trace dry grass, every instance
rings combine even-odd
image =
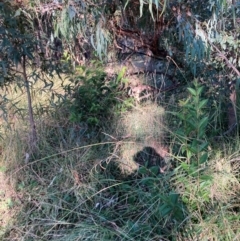
[[[152,103],[141,108],[137,109],[125,114],[122,120],[122,123],[125,135],[130,136],[133,140],[138,141],[144,143],[148,137],[152,137],[161,142],[164,138],[164,128],[163,123],[164,113],[164,109],[156,104]]]
[[[137,170],[139,165],[134,161],[134,156],[138,153],[142,151],[146,147],[151,147],[156,150],[156,142],[160,150],[163,145],[165,132],[164,123],[164,109],[153,103],[149,103],[142,107],[136,108],[131,111],[124,114],[123,117],[118,120],[117,128],[118,135],[125,137],[119,146],[118,151],[120,165],[123,172],[129,173],[133,172]]]
[[[148,176],[146,173],[134,180],[133,175],[138,175],[139,164],[135,162],[136,154],[143,151],[145,147],[152,147],[164,159],[170,150],[165,145],[166,124],[165,109],[153,103],[147,103],[137,106],[109,124],[108,135],[111,139],[105,143],[88,144],[96,140],[87,137],[80,127],[68,122],[61,110],[48,109],[49,92],[44,90],[44,86],[38,85],[34,94],[37,129],[39,137],[37,152],[32,156],[28,156],[26,152],[27,148],[28,128],[25,101],[21,92],[9,92],[9,97],[12,101],[7,105],[10,111],[9,118],[13,118],[10,126],[2,122],[1,131],[3,138],[1,142],[1,158],[0,189],[2,190],[0,198],[0,214],[2,227],[0,237],[3,241],[17,240],[72,240],[99,240],[103,239],[114,240],[151,240],[148,235],[144,238],[146,225],[150,224],[151,229],[147,234],[152,236],[153,230],[161,224],[157,230],[163,229],[178,240],[238,240],[240,227],[239,222],[240,191],[239,184],[239,147],[236,143],[236,150],[214,155],[208,160],[206,175],[211,175],[212,179],[211,183],[206,185],[207,201],[203,200],[204,195],[198,197],[195,183],[191,183],[191,178],[186,177],[186,186],[181,182],[182,174],[168,171],[159,175]],[[188,216],[178,223],[176,218],[170,214],[164,218],[159,218],[164,207],[172,201],[170,197],[172,193],[179,194],[179,202],[173,204]],[[187,203],[189,210],[183,208],[181,199],[185,194],[186,189],[191,194],[192,202]],[[165,236],[157,233],[154,240],[170,240]],[[193,202],[197,204],[198,210],[194,207],[192,213],[187,213],[190,209]],[[22,111],[18,110],[13,104],[19,101]],[[179,232],[180,227],[185,229],[185,235]],[[61,83],[56,81],[56,93]],[[120,179],[131,176],[131,180]],[[130,203],[133,196],[134,202]],[[182,157],[176,157],[179,161]],[[178,180],[177,184],[173,179]]]

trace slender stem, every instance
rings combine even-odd
[[[36,145],[37,137],[36,127],[34,119],[32,104],[32,100],[31,96],[29,83],[26,71],[26,57],[24,54],[23,59],[23,63],[22,61],[23,69],[23,76],[25,84],[26,91],[27,93],[28,109],[29,115],[29,119],[31,130],[30,139],[30,143],[31,147],[35,147],[33,146]]]

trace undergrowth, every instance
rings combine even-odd
[[[1,143],[1,169],[6,177],[6,184],[13,188],[12,203],[6,209],[15,212],[10,221],[1,228],[1,240],[63,240],[75,241],[80,240],[211,240],[240,240],[239,212],[240,201],[239,170],[239,139],[232,143],[221,138],[221,144],[224,148],[215,148],[209,135],[209,129],[212,124],[207,105],[208,99],[202,96],[203,87],[196,83],[190,87],[180,102],[174,102],[174,110],[164,108],[150,102],[135,106],[133,100],[126,100],[125,107],[115,99],[124,76],[116,77],[114,85],[109,84],[107,93],[102,83],[93,87],[89,82],[89,71],[85,82],[77,80],[72,101],[59,105],[58,101],[50,103],[56,109],[39,109],[40,104],[35,109],[39,140],[36,153],[27,153],[26,136],[27,122],[20,117],[20,110],[16,111],[14,124],[11,128],[3,123],[1,129],[2,136]],[[89,93],[88,109],[81,105],[81,98]],[[166,119],[165,110],[172,113],[171,119]],[[102,109],[102,103],[106,102],[109,109]],[[61,101],[65,99],[65,92],[61,91],[62,96]],[[170,128],[167,123],[177,123]],[[86,91],[80,99],[82,89]],[[96,113],[90,109],[95,106]],[[99,99],[94,95],[97,90]],[[100,74],[96,80],[102,80]],[[108,118],[110,109],[112,118]],[[96,123],[97,129],[91,127]],[[35,98],[41,98],[36,94]],[[78,112],[83,114],[76,116]]]

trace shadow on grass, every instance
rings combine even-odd
[[[171,184],[172,172],[168,171],[161,173],[161,170],[166,164],[162,157],[158,155],[156,151],[150,147],[144,147],[141,151],[137,152],[134,157],[134,161],[140,164],[138,170],[128,175],[123,175],[118,162],[102,163],[96,172],[103,177],[99,183],[99,187],[100,195],[95,195],[95,202],[94,213],[102,219],[109,230],[115,230],[112,234],[115,240],[176,240],[176,238],[184,228],[187,212],[182,202],[179,194],[175,191]],[[99,225],[104,224],[100,220]]]
[[[18,172],[16,186],[23,202],[22,208],[15,217],[15,221],[7,228],[1,240],[63,240],[69,240],[73,241],[82,240],[134,240],[138,241],[153,240],[174,240],[184,228],[187,211],[178,195],[171,184],[173,173],[169,170],[162,172],[160,168],[164,168],[166,164],[163,158],[158,154],[154,148],[148,146],[144,147],[133,156],[133,161],[139,164],[139,168],[130,174],[123,173],[118,160],[107,161],[103,156],[109,153],[109,146],[101,149],[101,145],[94,147],[80,146],[68,151],[64,151],[54,154],[57,149],[61,150],[62,143],[52,142],[53,135],[50,131],[41,145],[41,150],[45,149],[44,153],[39,154],[40,159],[30,163]]]

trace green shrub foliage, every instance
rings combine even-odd
[[[124,95],[124,91],[120,90],[122,84],[127,81],[123,78],[124,70],[120,71],[119,75],[114,79],[108,80],[107,76],[101,67],[101,66],[95,63],[92,68],[78,67],[77,73],[74,77],[70,79],[71,83],[65,87],[66,94],[69,98],[68,105],[70,113],[69,117],[72,122],[78,123],[82,122],[86,123],[90,127],[98,128],[112,118],[114,114],[118,113],[125,110],[131,106],[131,100],[125,100],[121,102],[119,100],[122,95]]]

